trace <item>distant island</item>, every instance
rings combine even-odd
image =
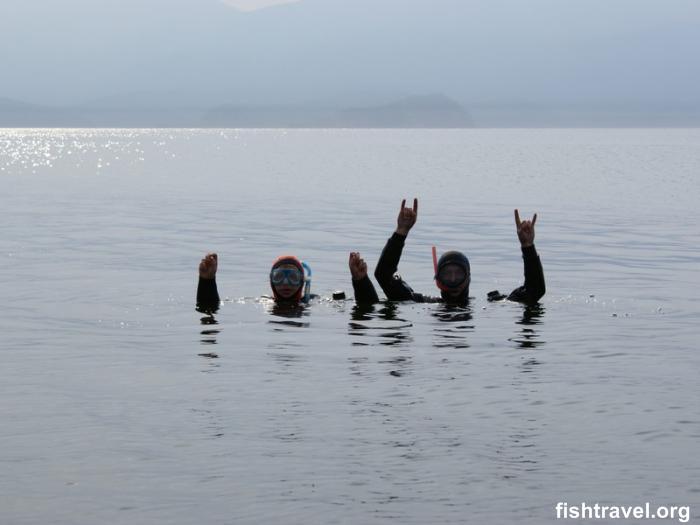
[[[147,104],[136,102],[127,104],[106,100],[102,102],[70,107],[54,107],[35,105],[0,97],[0,127],[178,127],[285,128],[469,128],[474,126],[473,120],[465,108],[445,95],[434,94],[408,97],[384,104],[374,106],[341,108],[325,108],[298,106],[252,106],[225,104],[210,108],[184,107],[169,107],[163,104]]]
[[[322,128],[468,128],[474,126],[473,120],[465,109],[455,101],[443,95],[425,95],[405,98],[392,103],[370,107],[361,107],[341,109],[328,109],[293,107],[257,107],[223,106],[216,108],[205,115],[204,120],[205,125],[213,127],[259,127]]]
[[[697,107],[639,108],[632,105],[626,108],[531,104],[526,103],[474,104],[467,109],[455,100],[442,94],[421,95],[397,98],[391,102],[352,106],[276,105],[212,104],[207,107],[201,102],[197,105],[187,102],[189,97],[174,93],[132,93],[98,99],[81,105],[59,107],[36,104],[0,97],[0,128],[74,127],[81,128],[380,128],[441,128],[506,127],[697,127],[700,123],[700,111]]]

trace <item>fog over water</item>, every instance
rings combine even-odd
[[[700,230],[697,209],[700,133],[699,129],[455,130],[54,130],[0,130],[0,207],[3,219],[0,283],[5,306],[0,317],[3,395],[0,399],[0,522],[13,524],[188,523],[546,523],[554,520],[556,503],[688,505],[695,520],[700,508],[697,321]],[[399,271],[418,292],[435,293],[430,248],[465,250],[472,264],[472,302],[467,310],[438,305],[381,303],[368,311],[328,297],[339,288],[352,295],[346,256],[360,250],[372,268],[394,225],[401,198],[421,198],[419,220],[408,239]],[[525,217],[538,211],[536,245],[544,266],[548,289],[538,308],[485,300],[488,290],[507,292],[522,283],[522,264],[511,213],[517,206]],[[296,317],[279,315],[264,298],[270,263],[281,253],[295,253],[313,267],[313,291],[322,297]],[[193,310],[199,258],[210,249],[220,254],[219,291],[226,299],[214,321]]]

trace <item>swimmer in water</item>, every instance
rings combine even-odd
[[[313,297],[310,293],[309,285],[310,269],[296,257],[290,255],[286,255],[278,258],[273,264],[270,272],[269,279],[275,303],[279,306],[292,307],[308,302]],[[216,253],[208,253],[201,261],[199,265],[199,281],[197,291],[197,310],[201,312],[212,313],[218,310],[220,302],[216,281],[216,274],[218,266],[218,257]]]
[[[418,210],[418,200],[414,199],[412,208],[406,207],[403,199],[397,221],[397,228],[384,247],[375,271],[375,277],[386,295],[387,299],[392,301],[439,302],[465,307],[469,300],[469,289],[471,278],[469,259],[462,253],[457,251],[446,251],[438,260],[434,250],[434,278],[441,293],[439,297],[430,296],[417,293],[396,273],[406,238],[417,220]],[[534,245],[536,213],[531,220],[520,221],[518,209],[514,210],[517,235],[520,241],[524,265],[525,283],[513,291],[506,297],[494,292],[489,293],[489,298],[505,298],[509,300],[531,304],[535,303],[545,294],[545,285],[542,266]],[[350,265],[356,302],[365,304],[376,302],[376,293],[372,284],[366,274],[366,266],[358,254],[352,253],[350,259]]]

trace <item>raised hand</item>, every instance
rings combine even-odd
[[[514,214],[517,233],[519,239],[522,247],[529,247],[534,244],[535,232],[535,225],[537,218],[537,213],[534,214],[532,220],[527,220],[521,221],[520,218],[518,209],[514,209]]]
[[[351,252],[349,258],[349,266],[353,281],[359,281],[363,279],[367,276],[367,265],[358,252]]]
[[[199,265],[199,274],[201,278],[206,279],[214,279],[217,271],[218,263],[218,258],[216,253],[208,253],[201,261]]]
[[[418,202],[417,198],[414,198],[413,207],[412,209],[405,206],[406,200],[402,200],[401,208],[397,220],[397,226],[396,233],[406,236],[415,223],[416,223],[418,211]]]

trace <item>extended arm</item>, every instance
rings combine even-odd
[[[196,310],[203,312],[214,312],[218,309],[220,301],[215,278],[218,265],[218,258],[216,253],[210,253],[205,256],[200,263],[199,268],[199,280],[197,289]]]
[[[367,274],[367,265],[358,252],[351,252],[349,259],[349,266],[351,273],[355,300],[357,304],[370,305],[378,302],[379,298],[371,281]]]
[[[510,300],[527,303],[536,303],[545,293],[545,283],[542,265],[534,245],[535,230],[534,228],[537,218],[537,214],[534,215],[532,220],[521,221],[519,215],[517,208],[514,213],[518,237],[520,241],[524,265],[524,275],[525,281],[523,285],[513,291],[507,298]]]
[[[387,242],[381,254],[375,270],[375,277],[389,300],[407,300],[414,299],[414,293],[410,286],[396,273],[406,238],[410,230],[416,222],[418,207],[417,199],[414,199],[413,208],[405,208],[405,198],[402,203],[400,212],[397,221],[397,229]]]

